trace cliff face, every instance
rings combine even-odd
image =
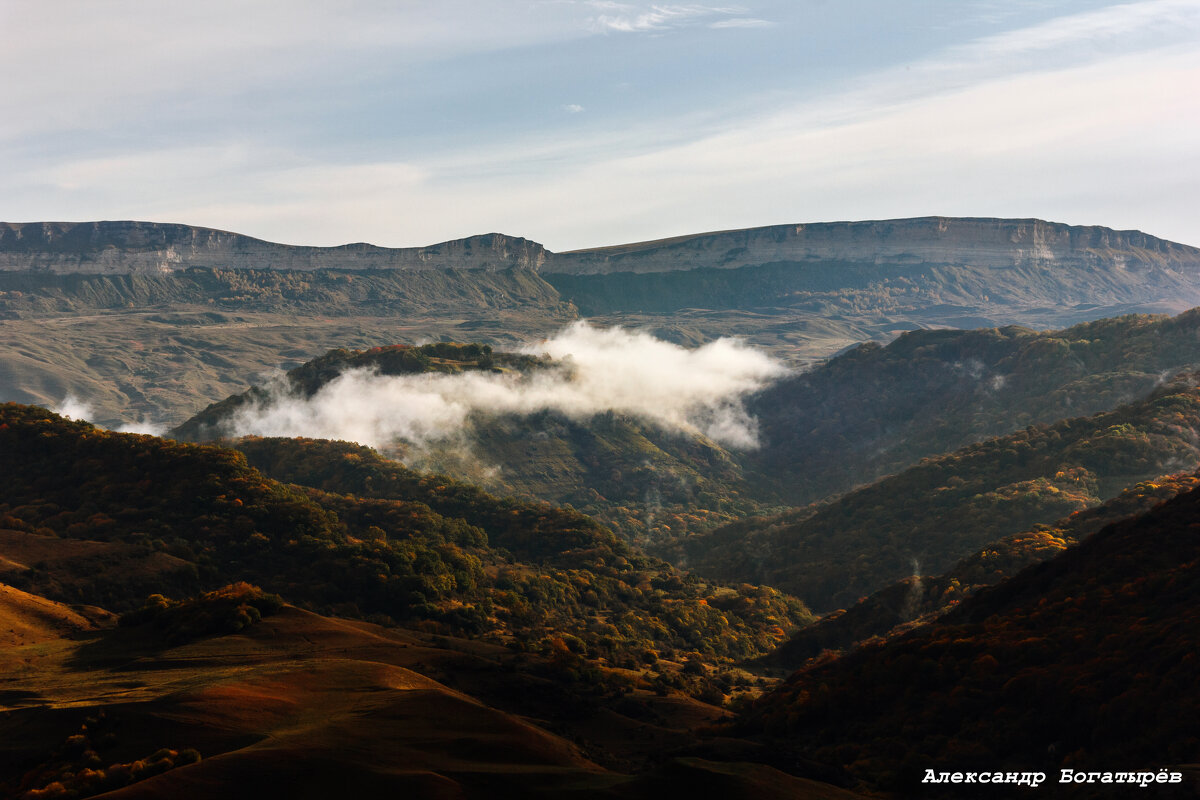
[[[417,248],[386,248],[360,243],[329,248],[277,244],[233,233],[178,224],[138,222],[38,223],[0,223],[0,271],[34,270],[58,273],[125,274],[169,272],[189,268],[312,270],[321,269],[367,270],[500,269],[514,267],[561,275],[599,275],[611,273],[657,273],[706,268],[730,269],[774,263],[941,264],[994,268],[1065,266],[1138,270],[1158,268],[1200,275],[1200,249],[1163,240],[1140,232],[1065,225],[1037,220],[975,219],[931,217],[899,220],[785,225],[714,233],[555,254],[527,239],[493,233]]]
[[[931,217],[899,220],[786,225],[713,233],[650,242],[556,254],[542,270],[548,273],[585,275],[618,272],[650,273],[702,268],[732,268],[772,263],[825,261],[876,264],[942,264],[997,268],[1062,264],[1083,267],[1103,265],[1129,269],[1166,268],[1200,273],[1200,249],[1163,240],[1137,231],[1120,231],[1094,226],[1072,226],[1038,220]]]
[[[0,223],[0,271],[33,270],[60,273],[111,274],[162,273],[188,268],[312,270],[322,269],[369,270],[505,269],[515,267],[537,270],[548,255],[541,245],[524,239],[491,233],[419,248],[384,248],[362,243],[331,247],[312,247],[277,244],[233,233],[179,224],[122,221],[77,223]]]

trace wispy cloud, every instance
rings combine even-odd
[[[468,0],[405,4],[363,2],[335,8],[318,0],[265,0],[240,14],[237,0],[218,0],[152,15],[134,27],[142,0],[9,5],[0,12],[11,40],[0,52],[0,69],[27,77],[9,87],[11,113],[0,118],[0,219],[141,218],[189,222],[309,245],[366,240],[390,246],[420,245],[493,229],[532,237],[556,250],[770,222],[933,213],[1028,216],[1130,227],[1200,245],[1192,198],[1200,181],[1200,6],[1199,0],[1151,0],[1094,8],[1095,2],[976,3],[946,19],[948,32],[866,63],[854,56],[894,32],[863,34],[840,62],[822,64],[819,80],[777,81],[763,93],[764,72],[735,74],[749,47],[803,47],[819,34],[795,23],[820,7],[843,26],[833,44],[850,44],[859,29],[838,4],[701,0],[695,3],[592,0],[515,4]],[[715,37],[729,40],[729,52],[663,66],[660,34],[672,32],[672,57],[688,53],[688,36]],[[403,90],[413,62],[428,57],[431,99]],[[1004,33],[977,21],[981,9],[1001,15],[1004,25],[1040,19]],[[881,0],[871,7],[900,21],[920,17]],[[779,22],[753,36],[735,35],[754,20]],[[287,119],[260,108],[286,102]],[[322,79],[346,91],[312,90]],[[210,127],[193,136],[191,120]],[[379,79],[361,92],[367,73]],[[1054,9],[1092,7],[1069,15]],[[47,47],[64,56],[46,61]],[[715,66],[695,73],[704,58]]]
[[[621,9],[622,13],[611,15],[600,15],[591,20],[594,28],[601,31],[610,31],[627,33],[646,32],[658,32],[693,23],[706,17],[744,13],[745,9],[738,7],[718,7],[698,5],[653,5],[647,8],[641,9],[626,6]]]
[[[746,28],[759,28],[772,27],[776,25],[774,21],[756,18],[751,18],[740,17],[722,20],[709,23],[708,27],[715,29]]]
[[[585,107],[579,104],[572,103],[561,106],[562,110],[572,114],[576,114],[585,111]]]

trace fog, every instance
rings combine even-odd
[[[550,356],[557,365],[525,374],[480,372],[386,376],[367,370],[347,371],[308,398],[298,397],[282,379],[266,387],[269,399],[242,407],[228,422],[232,435],[295,436],[348,440],[380,448],[400,442],[419,446],[458,436],[475,414],[531,414],[549,410],[580,421],[605,412],[633,416],[671,431],[703,435],[725,446],[746,449],[757,446],[757,425],[743,407],[742,399],[787,372],[783,364],[735,339],[723,338],[691,350],[658,339],[647,333],[616,328],[599,329],[583,321],[574,323],[549,340],[524,348],[525,353]]]

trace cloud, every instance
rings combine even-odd
[[[736,7],[716,7],[697,5],[652,5],[648,9],[637,11],[629,8],[629,12],[613,15],[600,15],[592,19],[593,26],[596,30],[626,33],[649,32],[658,32],[690,23],[700,18],[716,15],[724,15],[740,13],[743,9]]]
[[[97,425],[92,419],[95,409],[91,403],[73,394],[69,394],[51,410],[64,417],[77,421],[87,421],[103,429],[103,426]],[[164,435],[167,426],[150,422],[143,418],[140,422],[125,423],[114,429],[116,432],[146,434],[157,436]]]
[[[164,435],[167,429],[166,425],[158,424],[149,422],[143,419],[142,421],[122,424],[115,429],[117,432],[124,433],[142,434],[160,437]]]
[[[95,410],[91,404],[72,394],[68,394],[53,410],[60,415],[76,421],[89,421]]]
[[[40,26],[14,24],[13,46],[0,51],[0,64],[16,75],[51,43],[70,57],[39,61],[39,70],[13,85],[10,105],[23,111],[0,118],[0,138],[35,129],[20,145],[0,149],[0,219],[138,218],[206,225],[302,245],[363,241],[410,247],[492,230],[528,236],[557,251],[715,229],[788,222],[943,214],[1040,217],[1085,224],[1108,224],[1200,245],[1200,228],[1190,202],[1200,177],[1196,130],[1200,122],[1200,4],[1192,0],[1151,0],[1073,14],[939,49],[865,74],[833,64],[822,81],[726,93],[709,103],[622,116],[620,105],[655,96],[656,78],[631,72],[603,77],[635,80],[635,87],[597,113],[571,113],[559,103],[588,84],[576,75],[529,101],[540,126],[450,133],[432,147],[391,133],[407,120],[375,117],[387,103],[374,103],[361,129],[381,138],[367,143],[353,137],[324,152],[293,135],[297,129],[246,124],[197,137],[158,126],[197,109],[218,118],[211,95],[249,88],[257,103],[275,71],[303,82],[312,77],[291,60],[296,52],[321,53],[312,64],[337,66],[356,26],[375,36],[363,63],[418,57],[426,32],[442,47],[488,47],[589,36],[589,52],[610,53],[613,46],[659,48],[643,38],[596,35],[595,16],[601,13],[637,34],[686,27],[708,36],[708,27],[759,17],[784,18],[784,5],[746,10],[718,4],[539,3],[523,16],[507,4],[475,4],[478,14],[460,14],[465,4],[424,5],[416,18],[393,17],[386,4],[351,4],[345,18],[312,0],[294,18],[275,5],[282,29],[273,34],[265,2],[229,35],[233,0],[217,0],[193,27],[164,12],[146,20],[150,32],[123,23],[134,4],[63,3],[0,10],[14,21],[38,15]],[[438,115],[412,114],[422,130],[438,130]],[[144,119],[122,100],[128,95],[143,99]],[[454,38],[463,18],[468,20],[465,44]],[[503,20],[484,17],[493,6],[505,8]],[[341,92],[322,92],[316,106]],[[103,128],[108,117],[125,127]]]
[[[757,28],[772,27],[776,25],[773,21],[755,18],[732,18],[730,19],[722,20],[709,23],[708,27],[715,29],[750,28]]]
[[[606,412],[633,416],[671,431],[704,435],[728,447],[749,448],[757,445],[756,423],[743,408],[742,398],[787,372],[778,361],[733,339],[720,339],[691,351],[644,333],[615,328],[599,329],[580,321],[546,342],[526,348],[529,353],[549,355],[558,366],[521,375],[472,372],[454,375],[381,376],[365,369],[345,372],[308,399],[294,395],[281,383],[269,388],[270,400],[241,408],[228,425],[234,435],[303,436],[348,440],[383,448],[399,442],[417,446],[459,437],[472,419],[481,414],[527,415],[550,410],[581,421]]]
[[[585,109],[582,105],[576,104],[564,104],[561,108],[568,113],[575,114],[583,112]]]

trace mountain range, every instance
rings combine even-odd
[[[1200,309],[1200,250],[1137,233],[1038,221],[940,218],[776,226],[561,253],[496,233],[420,248],[294,247],[192,226],[134,222],[0,224],[0,402],[0,527],[0,794],[22,798],[331,796],[650,798],[677,796],[832,800],[965,796],[959,783],[988,781],[995,796],[1029,796],[1007,776],[1035,776],[1049,796],[1106,797],[1122,789],[1160,797],[1193,797],[1200,777],[1195,680],[1197,531],[1200,526]]]
[[[887,342],[904,331],[932,327],[974,328],[1020,324],[1043,329],[1132,312],[1177,313],[1200,303],[1195,277],[1200,269],[1200,250],[1137,232],[1029,220],[930,218],[902,220],[782,225],[559,253],[522,238],[493,233],[425,247],[392,249],[363,244],[324,248],[274,244],[242,235],[178,224],[130,222],[0,223],[0,332],[7,346],[0,354],[0,376],[11,399],[56,406],[69,394],[87,401],[105,424],[177,424],[206,405],[244,388],[266,370],[294,367],[333,348],[425,341],[476,341],[507,348],[542,337],[583,316],[602,324],[654,329],[660,337],[689,346],[736,335],[800,368],[867,340]]]

